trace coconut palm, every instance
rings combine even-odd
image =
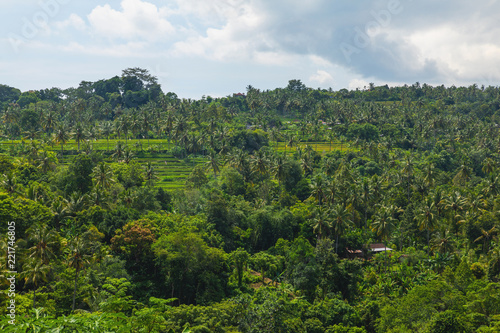
[[[147,139],[148,145],[149,148],[149,131],[151,124],[151,117],[148,111],[144,109],[141,115],[142,124],[142,128],[144,132]]]
[[[445,209],[449,211],[451,214],[452,219],[451,220],[454,231],[457,232],[457,222],[460,217],[459,213],[466,209],[465,208],[467,201],[459,192],[454,192],[449,196],[443,199],[442,201]]]
[[[33,310],[36,305],[36,290],[41,283],[47,280],[47,276],[50,271],[50,267],[46,265],[42,262],[35,259],[28,259],[23,266],[23,272],[21,276],[23,277],[26,284],[31,284],[34,286],[33,293]]]
[[[79,235],[72,238],[68,244],[68,266],[75,269],[75,273],[74,288],[72,304],[72,311],[76,310],[75,309],[75,305],[78,279],[79,272],[84,269],[87,264],[89,264],[90,255],[89,254],[91,245],[89,239],[83,235]]]
[[[406,175],[407,181],[407,195],[408,203],[410,200],[410,181],[414,171],[414,163],[413,159],[411,155],[407,155],[405,159],[405,161],[403,165],[402,173]]]
[[[314,213],[314,217],[312,221],[313,231],[317,236],[318,241],[323,238],[325,234],[329,234],[329,230],[331,226],[330,223],[330,219],[328,210],[319,207],[317,207]]]
[[[146,176],[145,174],[146,183],[151,186],[154,185],[154,181],[158,178],[156,174],[156,171],[154,167],[151,162],[152,161],[148,161],[146,166],[145,169]]]
[[[430,232],[434,230],[437,221],[435,213],[436,211],[435,205],[432,199],[428,198],[419,209],[415,218],[421,230],[426,230],[427,234],[427,243],[428,249],[427,248],[428,255],[430,250]]]
[[[368,180],[367,178],[363,178],[363,179],[359,185],[359,188],[361,199],[363,203],[364,209],[363,208],[364,216],[364,227],[368,226],[367,225],[367,217],[368,209],[370,206],[373,196],[371,185]]]
[[[432,251],[436,251],[442,255],[445,255],[454,251],[454,248],[451,236],[451,234],[447,228],[445,227],[447,226],[442,226],[435,234],[432,238]]]
[[[91,175],[93,180],[96,187],[100,188],[101,191],[105,189],[109,188],[114,181],[113,177],[113,173],[111,167],[104,162],[100,162],[94,169]]]
[[[500,178],[497,174],[489,172],[487,177],[485,181],[483,191],[485,195],[490,196],[488,195],[496,196],[500,194]]]
[[[276,142],[276,148],[280,147],[279,146],[279,140],[281,137],[281,135],[278,128],[274,127],[273,127],[269,133],[269,137],[271,140]]]
[[[28,241],[34,245],[28,249],[28,258],[35,259],[43,264],[47,265],[52,258],[54,258],[54,249],[57,245],[58,239],[58,233],[44,224],[36,224],[28,229],[26,233],[29,234]]]
[[[493,173],[497,166],[497,163],[490,158],[486,158],[483,162],[483,164],[482,171],[487,174],[489,174]]]
[[[86,208],[87,204],[87,196],[86,194],[82,195],[78,192],[74,192],[69,195],[69,197],[65,202],[67,215],[75,216],[77,212],[81,211]]]
[[[64,144],[69,140],[69,131],[67,127],[64,123],[59,123],[56,129],[55,134],[55,141],[61,145],[61,161],[63,161],[64,148]]]
[[[472,169],[468,166],[464,164],[459,168],[458,172],[453,179],[453,182],[458,185],[465,185],[467,182],[471,177],[472,173]]]
[[[482,235],[476,239],[475,238],[474,242],[479,242],[477,241],[483,240],[483,251],[485,254],[488,253],[489,247],[489,243],[490,243],[492,239],[496,238],[496,236],[498,232],[497,226],[493,226],[492,228],[488,230],[484,230],[482,227],[481,230]]]
[[[316,177],[312,180],[310,185],[311,189],[311,197],[314,197],[317,201],[319,206],[321,207],[324,199],[326,195],[327,181],[320,175],[316,175]]]
[[[129,164],[135,156],[134,152],[131,150],[127,148],[128,149],[125,149],[123,153],[123,157],[122,162]]]
[[[372,231],[376,233],[376,234],[384,243],[385,249],[386,269],[387,271],[387,249],[386,244],[391,234],[394,227],[395,220],[392,215],[390,211],[387,207],[382,206],[379,210],[374,216],[371,226]]]
[[[122,159],[124,151],[124,147],[122,142],[120,141],[119,140],[115,146],[115,149],[113,155],[112,153],[112,157],[116,159],[118,161]]]
[[[54,155],[49,154],[48,152],[44,150],[41,154],[38,159],[38,165],[37,167],[44,173],[46,173],[55,168],[55,163],[54,165],[55,160]]]
[[[206,164],[210,166],[212,169],[214,173],[214,177],[217,178],[217,173],[219,173],[220,167],[220,163],[219,158],[215,151],[213,150],[211,150],[209,155],[207,156],[208,160]]]
[[[80,142],[86,139],[86,135],[85,131],[81,123],[77,122],[74,129],[73,137],[77,143],[77,149],[79,152],[80,148]]]
[[[342,205],[338,204],[331,209],[330,217],[333,219],[331,224],[336,237],[336,254],[338,251],[339,236],[342,236],[347,229],[352,223],[349,210]]]
[[[285,177],[286,173],[286,159],[283,155],[279,154],[273,159],[272,163],[272,167],[271,170],[272,174],[277,181],[278,179],[278,183],[281,184]]]
[[[19,194],[19,186],[17,182],[17,178],[14,174],[13,172],[8,172],[10,173],[3,174],[1,179],[0,182],[0,186],[4,189],[10,194],[15,194],[15,193]]]
[[[263,150],[259,150],[254,153],[250,160],[250,167],[252,172],[257,173],[262,175],[266,175],[268,172],[269,167],[269,163],[267,158]]]
[[[107,141],[107,152],[109,152],[109,138],[113,132],[112,125],[110,122],[107,121],[102,124],[101,132],[102,134],[106,139]]]

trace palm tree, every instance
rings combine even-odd
[[[44,174],[51,170],[53,170],[55,166],[54,163],[54,156],[49,154],[44,150],[38,160],[38,166],[37,166]]]
[[[406,173],[407,181],[407,195],[408,203],[410,200],[410,180],[413,174],[414,170],[414,166],[413,157],[412,159],[411,155],[407,155],[405,161],[402,171],[405,175]]]
[[[123,143],[120,141],[119,140],[115,146],[115,150],[111,157],[114,157],[118,162],[123,156],[124,150]]]
[[[433,246],[432,247],[433,250],[437,250],[441,255],[446,255],[444,254],[450,253],[454,251],[454,247],[452,243],[450,231],[445,227],[443,227],[433,236],[432,241]]]
[[[49,207],[52,214],[53,214],[53,218],[54,224],[58,230],[60,226],[60,222],[64,220],[67,216],[68,211],[66,205],[66,201],[61,197],[59,197],[52,201],[52,205]]]
[[[43,225],[38,224],[29,228],[26,233],[29,235],[28,240],[33,243],[33,246],[28,249],[29,258],[40,262],[45,265],[48,265],[50,260],[54,257],[54,247],[56,247],[58,238],[58,233],[52,229],[49,229],[47,225],[43,224]]]
[[[220,167],[220,162],[218,156],[215,152],[214,150],[211,150],[209,155],[207,156],[208,160],[207,165],[209,165],[212,169],[214,173],[214,177],[217,178],[217,173],[219,173]]]
[[[494,226],[489,230],[487,231],[482,228],[481,227],[481,231],[482,235],[475,240],[473,241],[476,242],[482,240],[483,240],[483,251],[485,254],[488,253],[489,248],[489,244],[491,240],[491,239],[495,238],[496,234],[498,233],[498,229]]]
[[[264,150],[260,150],[255,152],[250,161],[250,163],[251,171],[259,174],[264,175],[268,173],[268,160],[263,151]]]
[[[240,149],[234,149],[230,155],[228,157],[229,165],[235,168],[241,172],[247,179],[248,175],[249,165],[248,155],[244,150]]]
[[[151,121],[149,113],[147,110],[143,110],[142,115],[142,127],[144,131],[147,138],[148,146],[149,148],[149,130],[151,123]]]
[[[80,142],[84,140],[85,140],[86,137],[84,129],[82,125],[78,122],[75,126],[75,130],[73,136],[75,140],[77,143],[77,149],[79,152],[80,148]]]
[[[114,132],[116,133],[116,137],[117,137],[119,141],[120,139],[121,131],[120,122],[117,120],[116,119],[113,123]]]
[[[275,127],[273,127],[270,132],[269,134],[269,138],[273,141],[276,141],[276,150],[279,146],[279,141],[277,141],[281,138],[281,134],[279,133],[279,129]]]
[[[154,167],[151,162],[152,161],[148,161],[146,166],[145,169],[146,173],[145,180],[146,178],[146,183],[151,186],[154,185],[154,180],[158,179],[157,175],[156,177],[156,172]]]
[[[372,231],[376,233],[384,243],[385,249],[386,267],[387,271],[387,248],[386,244],[392,232],[394,225],[395,220],[392,215],[390,211],[387,207],[382,206],[374,217],[371,227]]]
[[[75,216],[77,212],[81,211],[86,208],[87,202],[87,196],[86,194],[82,195],[78,192],[74,192],[69,195],[69,199],[65,201],[67,215]]]
[[[459,169],[458,173],[457,173],[453,179],[453,182],[458,185],[465,185],[470,178],[472,173],[472,169],[469,167],[465,165],[462,165]]]
[[[100,188],[101,191],[110,187],[112,182],[114,181],[113,178],[113,173],[111,167],[110,167],[104,162],[102,162],[96,166],[93,170],[92,175],[91,175],[94,181],[96,187]]]
[[[427,230],[427,243],[428,249],[427,248],[428,255],[430,250],[430,233],[435,227],[436,220],[435,211],[435,205],[432,199],[428,198],[425,202],[420,208],[415,218],[421,230]]]
[[[489,158],[486,158],[483,163],[482,171],[487,174],[493,173],[497,166],[497,163],[494,162],[493,159]]]
[[[488,175],[484,185],[483,192],[487,195],[497,196],[500,192],[500,180],[498,175],[494,173],[488,173]]]
[[[318,241],[326,234],[324,233],[328,234],[329,232],[330,225],[329,220],[329,215],[327,210],[320,208],[322,207],[317,207],[315,211],[314,216],[315,216],[312,221],[313,228],[313,232],[317,234],[317,237]]]
[[[301,162],[301,166],[304,172],[305,177],[306,177],[313,174],[314,170],[314,162],[312,156],[310,152],[308,152],[302,157]],[[307,145],[306,148],[308,147]]]
[[[72,311],[76,310],[75,309],[75,304],[78,278],[79,272],[85,268],[85,265],[89,264],[89,260],[90,256],[88,253],[90,252],[90,243],[88,238],[83,235],[78,235],[73,238],[68,244],[69,255],[68,260],[68,266],[75,269],[75,274],[74,289],[72,305]]]
[[[6,174],[1,175],[3,176],[1,180],[0,184],[9,194],[20,193],[18,187],[17,178],[14,174],[13,172],[10,172]]]
[[[131,150],[127,148],[127,149],[124,150],[123,155],[123,159],[122,161],[127,164],[129,164],[131,162],[135,155],[132,150]]]
[[[316,175],[316,177],[312,180],[310,185],[311,189],[311,197],[315,197],[318,202],[318,204],[321,208],[323,200],[325,198],[325,194],[327,185],[327,183],[323,178],[321,175]]]
[[[428,187],[433,187],[434,185],[435,172],[434,171],[434,165],[430,163],[428,163],[425,167],[425,171],[424,180]]]
[[[454,232],[457,232],[457,221],[460,216],[459,217],[459,212],[463,211],[465,209],[466,201],[467,203],[466,198],[462,197],[462,195],[458,192],[454,192],[451,196],[447,197],[442,201],[445,209],[451,212],[452,216],[452,226],[454,230]]]
[[[332,226],[336,236],[336,254],[338,251],[339,236],[343,235],[347,228],[349,226],[353,223],[349,218],[350,214],[349,210],[342,205],[338,204],[332,208],[330,215],[332,219]]]
[[[334,130],[330,130],[328,133],[327,137],[329,141],[329,149],[331,153],[332,147],[332,142],[335,140],[336,136],[334,132],[332,131]]]
[[[364,178],[361,183],[360,186],[361,198],[363,202],[364,210],[364,227],[368,226],[367,225],[367,216],[368,208],[370,205],[371,201],[373,197],[372,190],[369,182],[367,178]]]
[[[286,159],[283,155],[279,154],[278,154],[276,158],[272,161],[272,174],[278,181],[278,182],[280,186],[285,177],[286,173]]]
[[[36,259],[32,258],[26,262],[23,266],[23,271],[22,275],[26,284],[31,284],[34,286],[33,293],[33,310],[36,305],[36,290],[39,284],[44,281],[47,281],[47,276],[50,270],[50,267],[46,265],[42,262]]]
[[[64,145],[69,139],[69,132],[65,124],[64,123],[60,123],[57,127],[55,133],[55,141],[60,144],[61,144],[61,162],[63,161]]]
[[[287,145],[285,147],[285,156],[286,154],[286,147],[289,146],[290,148],[294,148],[292,147],[297,146],[300,141],[294,134],[289,134],[286,139],[287,143]]]
[[[119,126],[122,133],[124,134],[126,142],[129,139],[128,134],[130,130],[131,124],[128,116],[124,115],[120,118],[119,122]]]
[[[111,135],[113,130],[112,128],[112,124],[109,122],[107,121],[102,124],[101,132],[104,137],[106,137],[107,143],[107,152],[109,152],[109,138]]]

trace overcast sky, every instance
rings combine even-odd
[[[77,87],[81,80],[94,81],[120,75],[122,70],[129,67],[145,68],[158,78],[164,92],[173,91],[181,98],[200,98],[203,94],[217,97],[245,91],[248,84],[264,90],[285,87],[290,79],[299,79],[310,87],[335,89],[363,87],[369,83],[395,85],[421,83],[436,85],[500,85],[500,0],[358,0],[354,1],[322,0],[115,0],[106,1],[86,0],[0,0],[0,83],[16,87],[24,91],[32,89]]]

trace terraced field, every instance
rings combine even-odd
[[[346,143],[341,144],[340,142],[332,142],[331,147],[329,142],[301,142],[297,145],[303,149],[307,146],[311,146],[314,150],[320,153],[327,153],[334,150],[340,150],[344,151],[348,148]],[[276,150],[281,151],[285,151],[285,143],[280,141],[278,145],[273,141],[272,145]],[[286,148],[287,152],[294,151],[296,150],[296,146],[292,147],[292,151],[288,145]]]
[[[135,155],[133,159],[137,161],[145,167],[149,160],[156,171],[157,178],[156,185],[169,190],[179,189],[184,187],[187,178],[195,166],[199,164],[206,165],[207,159],[202,156],[189,156],[185,159],[177,158],[167,151],[173,146],[166,141],[168,140],[156,139],[151,139],[148,146],[147,140],[130,140],[126,141],[114,139],[108,141],[102,139],[91,143],[92,149],[103,152],[107,163],[112,164],[118,163],[111,156],[112,152],[119,141],[122,142],[124,150],[127,146]],[[342,145],[338,142],[332,143],[331,148],[329,142],[302,142],[298,145],[304,149],[307,144],[320,153],[326,153],[332,150],[346,150],[347,146],[344,142]],[[64,155],[63,164],[67,165],[77,152],[77,144],[73,139],[64,145]],[[0,151],[9,151],[13,145],[19,147],[22,141],[0,141]],[[278,144],[272,141],[271,146],[278,151],[285,151],[285,145],[283,141]],[[52,146],[48,145],[48,150],[56,152],[60,158],[61,146],[55,144]],[[80,151],[84,151],[86,144],[82,142],[80,144]],[[297,147],[287,147],[287,152],[295,151]],[[24,145],[29,145],[29,141],[25,141]]]
[[[207,161],[204,157],[200,156],[195,157],[191,156],[185,159],[180,159],[167,152],[170,147],[167,140],[150,139],[150,148],[148,148],[147,140],[141,140],[137,146],[137,140],[129,140],[126,142],[121,140],[124,150],[127,146],[134,154],[133,160],[135,160],[145,167],[149,160],[152,164],[157,176],[156,186],[159,186],[169,190],[183,188],[187,178],[197,164],[203,164]],[[117,163],[111,156],[113,150],[119,140],[109,140],[109,152],[107,140],[99,140],[92,143],[92,149],[103,152],[104,153],[106,162],[112,165]],[[63,165],[67,165],[77,152],[77,144],[73,139],[64,145],[64,154]],[[20,140],[12,142],[3,140],[0,144],[0,150],[5,151],[9,151],[12,144],[17,145],[21,144]],[[55,145],[52,147],[48,145],[48,150],[55,151],[60,159],[61,145]],[[80,142],[80,150],[84,151],[86,145]]]

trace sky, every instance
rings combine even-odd
[[[370,83],[393,86],[416,83],[447,86],[500,85],[500,0],[358,0],[354,1],[324,0],[113,0],[106,1],[86,0],[0,0],[0,83],[26,91],[57,87],[62,89],[78,86],[81,81],[95,81],[120,75],[123,69],[134,67],[147,69],[158,78],[164,92],[174,92],[181,98],[221,97],[245,91],[248,85],[264,90],[285,87],[291,79],[300,79],[307,87],[337,90],[363,88]]]

